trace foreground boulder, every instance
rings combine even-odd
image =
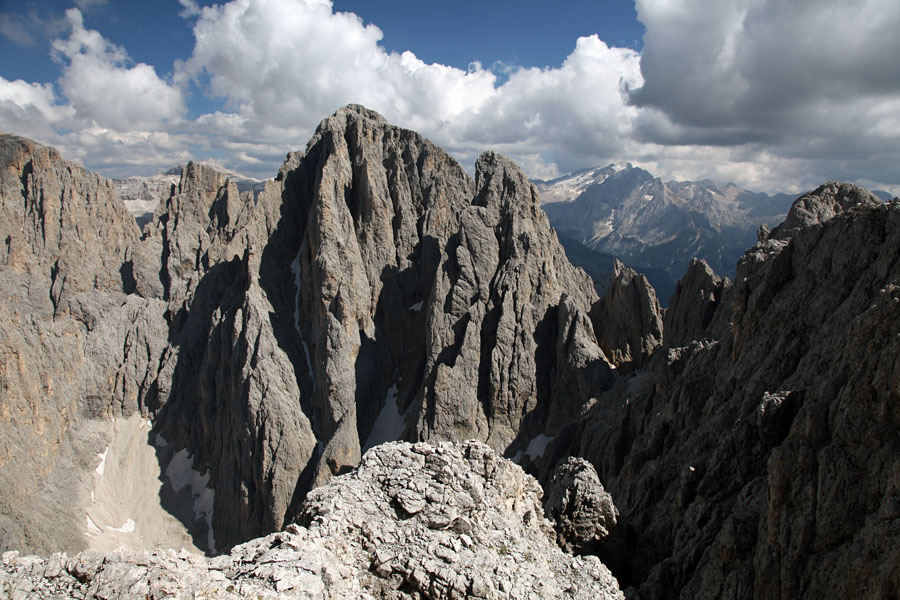
[[[310,493],[303,507],[299,525],[291,524],[284,531],[237,546],[230,554],[211,559],[173,550],[148,552],[83,553],[70,558],[59,553],[46,560],[7,552],[0,563],[0,596],[14,598],[38,595],[44,598],[96,597],[121,599],[217,597],[296,598],[576,598],[591,599],[622,598],[615,579],[596,557],[576,557],[563,553],[554,543],[550,523],[543,518],[540,487],[534,479],[481,443],[473,442],[430,444],[388,443],[366,453],[358,469]]]

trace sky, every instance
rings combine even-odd
[[[666,179],[710,179],[764,192],[799,192],[834,178],[900,194],[900,19],[900,0],[576,0],[551,4],[529,0],[377,0],[157,0],[0,0],[0,129],[55,146],[91,170],[112,177],[153,174],[190,159],[212,159],[233,170],[259,178],[273,177],[288,150],[303,149],[319,121],[351,102],[380,111],[391,123],[416,130],[445,148],[469,170],[480,153],[491,148],[512,157],[534,178],[549,179],[582,168],[628,161]]]

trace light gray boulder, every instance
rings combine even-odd
[[[0,559],[0,592],[9,599],[37,595],[46,598],[99,597],[122,600],[171,597],[264,598],[391,598],[452,599],[623,598],[613,575],[594,557],[573,557],[556,547],[549,523],[542,516],[539,484],[518,467],[482,444],[472,441],[437,445],[390,443],[366,452],[357,470],[333,479],[307,496],[298,525],[290,523],[284,531],[237,546],[229,554],[211,559],[175,551],[86,553],[70,557],[58,553],[46,559],[9,552]]]

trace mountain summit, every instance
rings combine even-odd
[[[796,196],[781,194],[773,196],[744,190],[732,184],[721,187],[708,180],[696,182],[682,181],[665,182],[642,169],[624,163],[579,172],[552,181],[536,183],[544,201],[543,207],[554,227],[562,234],[595,250],[618,258],[641,269],[663,269],[674,282],[682,275],[693,257],[705,260],[716,272],[734,278],[734,266],[744,250],[755,242],[757,229],[764,223],[774,226],[782,221]]]

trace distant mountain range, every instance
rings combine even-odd
[[[781,222],[797,195],[755,193],[731,184],[721,187],[711,181],[664,181],[643,169],[624,163],[580,171],[555,180],[537,182],[544,209],[570,255],[579,256],[574,261],[587,270],[592,256],[598,265],[606,265],[612,255],[647,275],[664,303],[674,290],[674,281],[683,274],[693,257],[705,259],[716,272],[733,278],[737,259],[756,242],[756,231],[764,223],[774,227]],[[598,255],[586,254],[576,243],[595,251]]]
[[[610,285],[616,259],[646,276],[664,307],[675,290],[675,285],[694,257],[705,259],[717,273],[733,279],[737,260],[756,240],[756,231],[763,222],[772,227],[780,224],[797,194],[768,194],[752,192],[731,184],[721,187],[709,180],[664,182],[645,170],[625,162],[594,168],[584,169],[550,181],[533,180],[540,192],[542,205],[571,263],[588,272],[600,294]],[[126,207],[141,227],[151,220],[159,201],[169,197],[179,181],[185,165],[177,165],[162,173],[147,177],[134,177],[112,180]],[[209,162],[200,163],[224,174],[236,184],[240,193],[251,192],[256,198],[267,182],[252,178]],[[886,201],[892,199],[888,192],[876,191],[875,195]]]
[[[720,275],[734,278],[737,259],[757,241],[757,231],[763,223],[773,228],[782,222],[792,203],[800,195],[780,193],[773,195],[749,191],[731,183],[722,187],[708,179],[699,181],[665,181],[627,162],[577,171],[550,181],[533,181],[540,192],[542,205],[570,260],[591,275],[600,291],[606,288],[616,258],[645,275],[656,290],[660,301],[665,305],[675,289],[675,282],[685,271],[693,258],[702,258]],[[875,195],[885,201],[891,201],[891,193],[876,190]]]
[[[111,180],[126,207],[135,218],[141,228],[150,220],[160,200],[170,196],[180,180],[185,165],[177,165],[162,173],[146,177],[137,176]],[[266,180],[258,180],[224,168],[211,162],[198,163],[225,174],[230,180],[236,184],[240,192],[251,191],[256,196],[263,188]]]

